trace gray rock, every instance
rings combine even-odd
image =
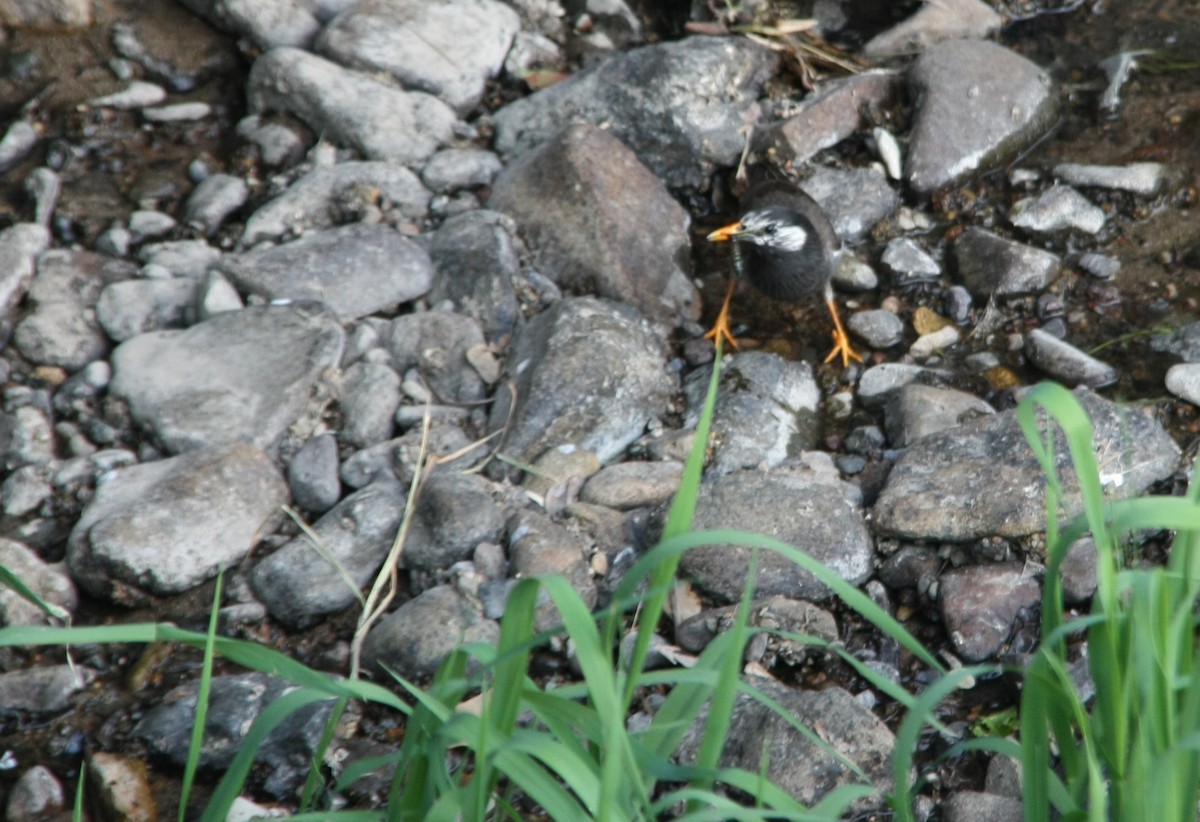
[[[1032,364],[1046,373],[1070,386],[1083,386],[1098,388],[1113,384],[1118,380],[1119,374],[1115,368],[1085,353],[1069,343],[1059,339],[1041,329],[1032,329],[1025,336],[1024,352]]]
[[[274,167],[289,166],[299,161],[303,156],[306,146],[305,138],[299,127],[290,127],[282,123],[271,121],[260,115],[248,115],[238,122],[236,130],[238,137],[257,146],[259,154],[264,164]]]
[[[1053,233],[1066,230],[1076,230],[1089,234],[1095,234],[1103,228],[1106,220],[1105,212],[1074,189],[1064,185],[1055,185],[1036,197],[1026,198],[1015,202],[1008,217],[1013,225],[1037,233]]]
[[[1046,251],[1006,239],[982,228],[972,227],[960,234],[953,244],[954,261],[960,278],[973,295],[985,299],[994,294],[1003,297],[1040,292],[1056,279],[1062,266],[1059,256]]]
[[[894,285],[900,287],[920,282],[934,281],[941,275],[941,266],[915,241],[906,237],[897,237],[888,242],[880,261],[892,272]]]
[[[779,59],[767,49],[742,38],[693,37],[646,46],[612,56],[562,82],[504,106],[493,115],[496,129],[495,147],[501,154],[519,156],[556,135],[565,123],[574,121],[606,126],[637,155],[639,159],[672,188],[704,186],[715,169],[736,164],[745,144],[740,130],[756,104],[762,85],[774,71]]]
[[[18,223],[0,231],[0,326],[5,332],[0,338],[6,337],[11,330],[17,307],[25,297],[34,276],[36,259],[50,246],[50,232],[44,227],[34,223]]]
[[[407,218],[416,219],[426,215],[431,195],[414,173],[402,165],[382,162],[349,162],[330,167],[319,167],[295,181],[287,190],[255,211],[247,221],[242,240],[243,246],[251,246],[265,239],[277,239],[287,234],[298,234],[310,229],[329,228],[339,222],[338,216],[348,208],[373,206],[378,198],[396,208]]]
[[[829,217],[839,238],[845,243],[856,243],[864,240],[875,225],[895,212],[900,204],[899,194],[892,188],[884,172],[874,167],[843,169],[817,167],[799,186],[816,200]]]
[[[73,613],[79,603],[76,589],[61,563],[50,564],[43,561],[37,554],[21,543],[0,537],[0,565],[17,577],[36,594],[45,601]],[[0,591],[0,626],[40,625],[49,622],[46,613],[5,585]]]
[[[742,530],[770,535],[808,554],[854,585],[865,581],[873,569],[873,544],[858,502],[854,499],[857,489],[842,482],[828,458],[824,467],[799,466],[770,473],[747,471],[716,476],[701,484],[694,530],[713,528]],[[746,546],[725,544],[697,548],[684,553],[680,569],[696,583],[722,602],[738,601],[746,584],[752,550]],[[759,596],[781,596],[825,602],[833,595],[826,586],[792,561],[770,551],[761,552],[755,594]]]
[[[155,210],[139,210],[131,213],[128,219],[128,228],[133,242],[138,243],[163,236],[171,232],[177,224],[175,219],[166,213]]]
[[[907,55],[920,51],[935,43],[950,40],[984,40],[1001,28],[1003,20],[992,8],[979,0],[939,0],[924,4],[909,18],[874,37],[863,46],[864,57],[879,58]]]
[[[925,436],[951,428],[977,416],[994,414],[995,410],[986,402],[971,394],[953,389],[913,384],[908,384],[893,394],[886,407],[886,425],[893,448],[902,448]]]
[[[1012,632],[1014,624],[1022,610],[1033,612],[1041,601],[1041,587],[1036,577],[1026,572],[1025,563],[1014,562],[995,565],[981,565],[956,569],[943,575],[940,582],[939,597],[942,616],[956,652],[969,662],[979,662],[989,659],[1000,651]]]
[[[283,46],[307,47],[322,28],[316,5],[309,0],[189,0],[182,0],[182,4],[220,28],[247,36],[262,50]]]
[[[54,249],[41,254],[28,294],[28,302],[33,308],[16,327],[13,341],[20,352],[31,361],[40,364],[60,366],[73,371],[105,356],[109,348],[108,340],[95,317],[93,308],[105,284],[133,277],[137,271],[131,264],[87,252]]]
[[[135,80],[122,90],[88,100],[87,105],[97,108],[113,108],[125,110],[132,110],[157,105],[165,101],[167,94],[166,90],[160,85],[145,81]]]
[[[0,673],[0,716],[15,717],[23,715],[44,716],[63,712],[70,707],[72,696],[87,686],[95,677],[95,671],[79,665],[56,665],[48,665]]]
[[[581,490],[580,499],[586,502],[622,510],[653,506],[669,500],[678,490],[682,476],[683,464],[675,461],[633,461],[620,463],[604,468],[590,478]]]
[[[405,507],[405,489],[394,481],[384,479],[346,497],[310,527],[317,538],[317,547],[306,534],[292,540],[257,564],[248,577],[256,595],[274,618],[294,628],[305,628],[317,622],[323,616],[341,611],[356,602],[357,590],[369,583],[381,566],[395,539]],[[334,558],[339,566],[332,565],[328,557]]]
[[[1165,380],[1167,390],[1193,404],[1200,406],[1200,363],[1183,363],[1175,365],[1168,369]]]
[[[1074,543],[1068,550],[1060,566],[1062,580],[1063,600],[1069,604],[1078,604],[1086,602],[1095,594],[1098,586],[1098,578],[1097,567],[1098,561],[1096,544],[1091,536],[1085,536]]]
[[[197,282],[186,277],[158,280],[126,280],[110,284],[103,289],[96,304],[96,318],[110,338],[119,343],[145,332],[184,327],[196,298]]]
[[[1049,76],[1030,61],[994,43],[983,41],[952,41],[931,45],[915,62],[908,73],[913,95],[918,100],[909,148],[908,182],[917,193],[930,193],[1001,164],[1034,143],[1052,126],[1057,113],[1057,99]]]
[[[213,113],[213,107],[208,103],[197,101],[158,106],[143,109],[140,114],[147,122],[156,123],[177,123],[198,121],[210,117]]]
[[[895,104],[901,90],[900,73],[889,69],[875,69],[824,83],[802,101],[797,111],[782,122],[771,127],[761,139],[762,143],[774,149],[783,158],[798,166],[806,162],[823,149],[831,147],[856,133],[872,111],[885,110]]]
[[[138,258],[148,267],[157,266],[165,269],[175,276],[196,279],[202,277],[221,257],[220,250],[211,246],[205,240],[195,239],[163,242],[143,246],[138,253]]]
[[[23,405],[0,414],[0,463],[5,471],[10,471],[26,465],[42,465],[50,463],[54,459],[56,442],[51,421],[45,411],[34,405]]]
[[[406,677],[424,678],[432,675],[447,655],[464,644],[475,642],[497,643],[499,636],[499,625],[494,621],[483,617],[479,605],[447,584],[426,590],[383,618],[368,634],[363,644],[364,665],[380,665],[402,673]]]
[[[1015,409],[988,416],[915,441],[894,464],[874,509],[875,533],[908,539],[962,542],[993,536],[1017,538],[1045,529],[1045,480],[1017,423]],[[1074,392],[1092,421],[1102,482],[1109,497],[1132,497],[1144,491],[1149,485],[1174,473],[1181,451],[1157,421],[1138,409],[1121,407],[1083,388]],[[1072,516],[1083,509],[1065,441],[1055,426],[1057,468],[1065,491],[1065,516]]]
[[[894,591],[909,589],[915,590],[921,595],[927,595],[936,581],[943,562],[935,551],[919,546],[906,545],[890,555],[878,570],[878,579]]]
[[[591,611],[597,601],[597,590],[587,556],[588,546],[583,538],[540,512],[525,510],[515,515],[508,524],[509,540],[510,574],[516,578],[545,575],[563,576]],[[561,623],[561,615],[553,604],[548,601],[539,605],[535,621],[535,630],[548,630]]]
[[[211,683],[203,743],[199,755],[200,768],[216,771],[225,770],[243,745],[254,721],[270,704],[298,687],[290,681],[258,672],[213,676]],[[334,697],[298,708],[272,730],[256,749],[255,763],[265,774],[264,789],[279,800],[301,787],[319,748],[324,728],[333,709]],[[199,682],[192,682],[172,689],[151,707],[133,728],[133,734],[144,740],[152,753],[182,767],[188,758],[191,729],[195,722]]]
[[[390,475],[405,484],[410,483],[415,475],[419,457],[422,433],[418,427],[401,437],[360,450],[345,460],[340,471],[341,480],[350,488],[362,488],[383,476]],[[480,449],[466,448],[471,442],[458,424],[435,417],[431,423],[428,450],[429,456],[446,457],[451,454],[459,454],[455,459],[440,464],[449,471],[464,471],[481,460]]]
[[[255,307],[221,314],[185,330],[149,332],[124,342],[112,353],[113,377],[109,392],[127,402],[134,419],[152,432],[169,452],[176,452],[246,440],[272,451],[290,428],[321,399],[312,393],[326,369],[337,366],[345,334],[332,317],[310,305]]]
[[[11,123],[0,140],[0,171],[6,171],[21,163],[33,150],[36,146],[40,136],[37,130],[27,119],[17,119]]]
[[[1094,252],[1087,252],[1079,256],[1078,263],[1079,267],[1095,278],[1103,280],[1111,279],[1120,271],[1121,263],[1118,258]]]
[[[1152,196],[1158,194],[1163,188],[1167,180],[1167,167],[1159,163],[1149,162],[1139,162],[1121,166],[1110,166],[1068,163],[1058,164],[1054,169],[1054,175],[1067,184],[1074,186],[1086,186],[1127,191],[1142,196]]]
[[[5,805],[5,818],[11,822],[39,822],[50,818],[65,810],[65,793],[62,785],[50,769],[42,765],[34,765],[23,772],[13,784]]]
[[[283,111],[294,115],[315,131],[362,152],[368,159],[394,161],[401,163],[420,163],[440,147],[451,141],[456,117],[452,109],[433,96],[420,92],[406,92],[298,49],[283,47],[271,50],[254,62],[248,81],[248,103],[253,112]]]
[[[234,286],[218,271],[213,270],[206,273],[197,283],[195,289],[194,310],[196,322],[202,322],[222,313],[241,310],[244,306],[241,298]]]
[[[227,218],[243,206],[249,197],[249,187],[243,178],[225,174],[213,174],[198,184],[185,203],[183,220],[185,224],[201,232],[206,236],[213,236]]]
[[[489,420],[489,430],[509,429],[503,450],[517,460],[531,462],[546,449],[569,443],[596,453],[603,462],[613,460],[641,434],[648,423],[664,414],[674,385],[665,369],[661,341],[629,307],[593,298],[568,298],[534,318],[515,335]],[[515,408],[513,394],[504,384],[511,380],[516,386]]]
[[[749,624],[767,631],[815,636],[828,642],[836,642],[839,637],[836,620],[830,612],[806,601],[781,597],[768,597],[754,600],[750,609]],[[693,653],[699,653],[719,634],[731,627],[740,604],[707,609],[684,621],[679,627],[676,637],[681,648]],[[797,665],[805,659],[812,647],[801,642],[772,634],[769,641],[769,652],[789,665]]]
[[[503,166],[499,158],[494,152],[478,149],[447,148],[433,154],[425,164],[421,172],[422,181],[433,191],[439,193],[451,193],[464,189],[472,189],[490,185]]]
[[[959,790],[954,792],[946,799],[943,809],[945,822],[1020,822],[1024,817],[1023,805],[1020,797],[1003,796],[985,792]]]
[[[276,300],[317,300],[327,303],[342,320],[353,319],[394,308],[399,304],[411,301],[427,292],[433,279],[434,269],[427,253],[413,241],[386,225],[355,223],[335,228],[311,232],[292,242],[224,257],[218,267],[238,288]]]
[[[1187,363],[1200,363],[1200,321],[1195,321],[1178,328],[1169,334],[1160,334],[1151,338],[1151,347],[1156,351],[1169,353]]]
[[[401,401],[400,387],[402,378],[390,367],[382,363],[360,362],[353,365],[345,372],[340,400],[343,422],[340,438],[357,449],[391,439],[394,429],[394,414]]]
[[[325,433],[310,438],[295,454],[288,466],[287,478],[292,497],[296,505],[303,510],[316,513],[323,513],[337,503],[341,496],[337,442],[333,434]]]
[[[24,180],[24,189],[34,202],[34,223],[47,228],[57,206],[61,192],[62,182],[58,174],[45,166],[34,169]]]
[[[538,269],[567,291],[607,297],[629,303],[651,319],[699,318],[699,298],[691,280],[689,216],[663,185],[614,134],[586,124],[570,125],[512,162],[495,180],[489,206],[514,216],[531,250]]]
[[[67,560],[74,580],[89,593],[122,604],[144,604],[149,596],[179,594],[244,559],[287,499],[287,485],[268,457],[253,445],[239,443],[227,446],[197,450],[181,456],[115,470],[97,488],[96,493],[72,531],[67,546]]]
[[[418,500],[402,560],[405,567],[426,570],[445,570],[457,562],[470,559],[478,546],[485,542],[497,542],[503,534],[507,515],[496,488],[481,476],[451,471],[434,473],[425,484]]]
[[[903,320],[893,312],[881,309],[854,312],[847,320],[847,329],[875,349],[887,349],[902,342],[905,328]]]
[[[49,476],[55,467],[53,460],[37,464],[26,464],[11,472],[0,486],[0,498],[3,512],[6,517],[19,518],[32,514],[54,495],[54,490],[49,481]],[[0,617],[0,625],[4,619]]]
[[[845,291],[860,292],[873,290],[879,286],[878,276],[873,268],[850,253],[840,253],[835,260],[835,269],[832,280],[837,289]]]
[[[859,398],[868,408],[884,404],[891,394],[906,385],[925,376],[935,374],[931,370],[918,365],[902,363],[883,363],[866,369],[859,381],[858,392]]]
[[[399,316],[394,320],[387,343],[395,369],[405,375],[414,368],[438,403],[474,403],[483,399],[486,391],[483,381],[468,360],[468,351],[485,343],[478,323],[471,318],[440,311],[430,311]]]
[[[520,276],[520,251],[516,238],[516,227],[511,219],[496,211],[478,210],[447,219],[433,234],[428,253],[437,271],[428,298],[434,304],[447,299],[453,301],[462,313],[475,318],[481,325],[486,339],[492,342],[506,341],[516,327],[521,312],[513,282]]]
[[[552,67],[561,67],[565,61],[561,47],[551,38],[540,32],[522,30],[517,32],[505,61],[504,70],[511,78],[525,78],[539,68]]]
[[[487,80],[498,75],[521,21],[515,10],[495,0],[447,0],[435,4],[418,0],[368,0],[351,6],[326,25],[316,44],[319,50],[342,65],[370,72],[384,72],[394,77],[404,88],[431,93],[461,114],[467,114],[481,102]]]
[[[896,739],[884,723],[849,693],[838,686],[812,691],[789,688],[766,678],[750,678],[746,683],[763,692],[783,708],[782,714],[746,693],[738,693],[718,766],[740,768],[760,774],[809,808],[838,787],[861,784],[862,777],[828,754],[827,744],[856,765],[882,797],[892,791],[891,761]],[[708,712],[704,710],[684,736],[677,755],[683,764],[695,761]],[[820,743],[794,726],[793,721],[817,732]]]
[[[730,359],[723,372],[712,427],[712,451],[710,471],[727,473],[749,468],[765,469],[777,466],[790,456],[815,447],[818,430],[817,408],[820,398],[820,391],[808,362],[784,360],[780,355],[759,351],[739,353]],[[690,428],[695,425],[703,405],[711,375],[711,368],[694,371],[684,383],[690,411],[684,425]]]

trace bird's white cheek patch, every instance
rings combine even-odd
[[[791,251],[798,251],[803,248],[808,238],[808,232],[801,228],[796,226],[790,226],[786,227],[781,227],[774,236],[770,244],[782,250]]]

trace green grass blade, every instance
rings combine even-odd
[[[215,650],[215,641],[218,624],[218,617],[222,592],[224,569],[217,576],[206,635],[203,648],[203,659],[197,695],[196,711],[184,770],[178,814],[178,822],[185,822],[187,806],[202,751],[204,735],[211,691]]]

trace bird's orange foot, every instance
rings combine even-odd
[[[849,339],[844,330],[839,327],[832,332],[832,336],[834,340],[834,346],[823,362],[828,363],[840,355],[842,362],[843,368],[848,367],[851,361],[862,362],[862,358],[852,347]]]
[[[705,338],[712,340],[715,346],[719,346],[722,341],[727,342],[730,347],[734,349],[738,348],[738,344],[729,326],[728,317],[729,309],[735,286],[735,281],[730,281],[722,307],[711,329],[705,334]]]

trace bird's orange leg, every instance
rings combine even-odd
[[[844,368],[848,366],[851,360],[862,362],[862,357],[851,347],[849,338],[842,325],[836,305],[831,292],[827,290],[826,297],[826,302],[834,322],[834,329],[831,334],[835,342],[834,347],[823,361],[827,363],[840,355]]]
[[[737,348],[738,344],[731,332],[728,321],[728,315],[737,280],[732,278],[729,283],[721,310],[711,329],[706,333],[705,338],[712,340],[716,345],[722,340],[727,341],[731,348]]]

